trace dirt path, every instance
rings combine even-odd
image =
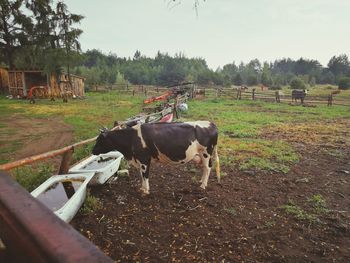
[[[271,138],[292,138],[292,142],[301,156],[301,162],[294,166],[288,174],[266,173],[247,174],[228,167],[222,169],[227,174],[222,181],[222,186],[216,183],[215,176],[211,176],[208,189],[203,192],[199,187],[199,173],[192,173],[188,167],[167,167],[160,165],[152,165],[150,182],[151,194],[142,198],[137,190],[140,186],[139,174],[133,169],[130,176],[118,178],[115,184],[92,188],[92,193],[102,201],[103,207],[96,212],[86,215],[78,215],[71,224],[117,262],[348,262],[350,255],[350,172],[350,150],[346,143],[347,131],[333,129],[331,134],[325,135],[329,130],[322,131],[315,129],[313,138],[308,132],[310,141],[302,142],[300,137],[290,137],[287,129],[282,129],[276,134],[267,135]],[[341,123],[340,127],[349,127],[347,121]],[[321,146],[327,141],[328,147]]]
[[[57,117],[47,118],[27,118],[19,115],[15,115],[10,118],[5,118],[0,120],[1,122],[6,123],[6,127],[0,128],[0,138],[1,146],[4,147],[15,144],[16,148],[9,148],[9,152],[1,153],[0,158],[15,160],[57,149],[69,144],[73,141],[73,132],[72,128]]]

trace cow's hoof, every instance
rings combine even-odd
[[[150,194],[150,192],[146,189],[141,187],[139,190],[140,190],[142,196],[145,196]]]
[[[149,195],[151,193],[148,191],[143,191],[142,193],[141,191],[141,196],[143,196],[144,197]]]

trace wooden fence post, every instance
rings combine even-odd
[[[278,103],[280,103],[280,95],[278,89],[275,93],[275,101]]]
[[[206,97],[206,89],[204,87],[203,96]]]
[[[145,88],[144,91],[144,95],[147,96],[147,88]]]
[[[253,88],[252,91],[252,100],[255,100],[255,90],[257,89]]]
[[[178,115],[177,108],[179,100],[178,95],[175,100],[173,112],[173,117],[177,117],[175,118],[178,119]]]
[[[328,102],[327,106],[332,106],[333,98],[333,94],[330,94],[328,97]]]
[[[241,100],[241,89],[238,89],[237,92],[237,100]]]
[[[133,90],[132,93],[133,96],[135,96],[135,90]]]
[[[62,159],[59,170],[58,174],[60,175],[64,174],[68,174],[70,164],[72,160],[72,156],[74,151],[74,147],[71,148],[71,149],[64,153]],[[64,187],[67,197],[70,198],[75,194],[75,191],[71,181],[70,183],[68,180],[68,182],[64,182],[62,183]]]

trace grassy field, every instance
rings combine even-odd
[[[220,132],[220,139],[219,139],[221,158],[226,165],[236,165],[241,170],[279,171],[285,173],[289,171],[290,166],[298,161],[299,157],[292,145],[284,140],[276,138],[271,139],[273,131],[275,127],[284,127],[285,129],[307,123],[310,124],[322,121],[333,120],[340,118],[350,118],[350,113],[349,108],[341,106],[334,107],[320,106],[313,108],[292,106],[285,104],[277,104],[254,101],[234,101],[226,100],[213,99],[204,101],[191,101],[189,112],[183,116],[183,120],[198,119],[208,119],[214,121],[219,128]]]
[[[349,107],[337,106],[330,107],[320,106],[313,108],[270,103],[258,101],[240,101],[224,99],[191,100],[188,113],[183,113],[180,120],[210,120],[216,123],[220,131],[219,148],[222,164],[229,166],[234,166],[243,171],[279,172],[287,173],[292,165],[299,161],[300,157],[292,145],[286,140],[272,136],[276,129],[289,129],[297,126],[293,133],[305,133],[305,126],[326,129],[327,125],[316,127],[311,125],[326,121],[350,117]],[[15,131],[7,126],[10,121],[18,116],[34,118],[59,118],[73,128],[75,142],[96,136],[100,126],[110,127],[115,120],[123,120],[140,112],[143,97],[123,95],[116,92],[104,93],[96,93],[90,92],[84,100],[70,100],[68,104],[60,101],[39,100],[36,104],[29,104],[28,101],[9,100],[0,97],[0,134],[4,138]],[[10,160],[9,155],[22,147],[20,142],[9,137],[0,142],[0,163],[5,163]],[[90,154],[91,145],[77,149],[74,154],[74,160],[76,161]],[[23,173],[23,169],[17,169],[18,178]],[[306,136],[311,136],[312,130],[308,129]],[[41,170],[52,171],[48,167],[44,166]],[[321,87],[320,90],[324,90],[328,87]]]

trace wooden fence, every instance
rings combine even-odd
[[[245,89],[221,88],[203,88],[197,88],[196,93],[196,97],[211,98],[225,98],[239,100],[260,100],[268,102],[287,103],[292,103],[292,96],[291,92],[271,91],[258,91],[254,89],[249,90]],[[350,99],[344,98],[334,95],[330,93],[329,95],[311,95],[307,94],[304,101],[307,104],[314,104],[335,105],[350,106]]]
[[[291,91],[284,92],[272,90],[264,90],[231,88],[219,87],[200,87],[196,86],[194,90],[194,98],[222,98],[240,100],[259,100],[268,102],[287,103],[292,103],[292,98]],[[113,85],[111,86],[102,86],[97,90],[104,91],[116,90],[121,93],[137,96],[144,95],[142,96],[148,97],[157,96],[168,91],[168,88],[162,87],[143,85]],[[333,105],[350,106],[350,98],[343,98],[336,94],[331,94],[331,90],[329,95],[313,95],[307,94],[304,100],[305,104],[328,105]]]

